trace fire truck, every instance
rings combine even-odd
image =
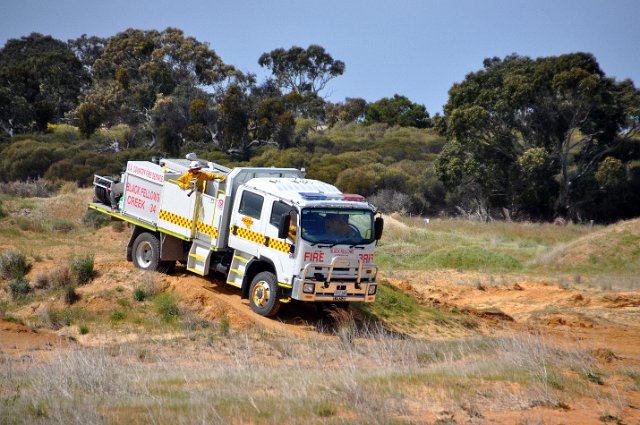
[[[343,193],[334,186],[320,181],[305,178],[305,171],[292,168],[241,167],[231,168],[198,159],[204,171],[225,176],[224,180],[209,180],[201,190],[195,182],[185,190],[176,180],[187,171],[194,157],[191,153],[186,159],[155,158],[151,161],[129,161],[120,178],[93,176],[96,198],[88,207],[108,215],[113,219],[129,222],[133,230],[126,251],[127,259],[140,269],[167,272],[178,262],[186,265],[186,269],[201,276],[220,273],[226,277],[226,283],[239,288],[242,298],[248,298],[252,310],[263,316],[274,316],[281,306],[294,300],[302,302],[342,304],[357,302],[372,302],[376,299],[378,269],[374,261],[374,249],[383,233],[383,220],[376,208],[359,195]],[[331,230],[331,220],[338,220],[343,228],[340,233]]]

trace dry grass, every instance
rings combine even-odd
[[[147,341],[113,347],[62,350],[48,361],[16,361],[5,357],[0,378],[0,424],[139,423],[169,424],[182,423],[249,423],[263,424],[323,423],[364,423],[379,424],[435,421],[442,410],[454,413],[460,419],[472,420],[488,412],[505,408],[523,410],[536,406],[571,405],[577,398],[594,395],[594,384],[581,374],[570,374],[570,370],[589,370],[592,360],[587,353],[560,351],[549,347],[539,337],[524,335],[445,342],[399,339],[378,326],[364,329],[351,328],[351,337],[305,339],[269,334],[263,331],[219,333],[210,329],[197,331],[174,340],[153,340],[160,335],[149,335]],[[610,402],[607,394],[597,393],[598,401]]]

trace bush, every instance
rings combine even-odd
[[[148,298],[148,295],[144,288],[140,287],[138,287],[134,289],[133,293],[133,297],[135,301],[141,302]]]
[[[89,282],[93,278],[95,274],[94,265],[94,254],[87,254],[89,255],[76,257],[72,259],[70,267],[71,269],[71,273],[75,280],[79,285],[83,285]]]
[[[20,299],[25,297],[32,289],[28,281],[22,277],[18,277],[11,281],[9,285],[10,291],[14,300]]]
[[[49,282],[52,288],[62,288],[67,286],[71,284],[72,279],[69,267],[65,266],[59,268],[52,271],[49,276]]]
[[[109,216],[103,213],[90,209],[84,214],[82,221],[85,226],[90,227],[97,229],[105,226],[109,224],[110,220]]]
[[[172,293],[162,293],[157,296],[154,301],[156,311],[164,322],[173,322],[179,315],[179,309],[177,303],[177,296]]]
[[[28,267],[26,256],[21,252],[17,250],[9,250],[0,254],[0,277],[4,279],[17,279],[21,278],[26,274]]]
[[[79,326],[79,331],[81,335],[86,335],[89,331],[89,329],[87,325],[83,324]]]

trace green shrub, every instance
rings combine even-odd
[[[89,282],[93,278],[95,274],[94,265],[94,254],[88,254],[88,255],[76,257],[71,260],[71,273],[75,280],[79,285],[83,285]]]
[[[86,335],[89,331],[89,329],[87,325],[83,324],[79,326],[79,331],[81,335]]]
[[[148,298],[149,295],[147,293],[144,288],[140,287],[138,287],[134,289],[133,293],[133,297],[135,301],[141,302]]]
[[[1,219],[7,216],[7,213],[4,211],[2,203],[2,200],[0,200],[0,219]]]
[[[116,309],[111,312],[110,319],[113,322],[119,322],[125,320],[127,316],[126,312],[120,309]]]
[[[15,279],[22,278],[26,273],[28,269],[28,266],[25,254],[17,250],[9,250],[0,254],[0,277],[4,279]]]
[[[179,309],[177,303],[178,300],[176,294],[172,293],[161,293],[154,299],[154,303],[156,311],[162,320],[168,323],[174,321],[179,315]]]
[[[109,216],[105,214],[95,210],[89,208],[83,217],[82,221],[85,226],[90,227],[96,229],[103,227],[109,224],[110,220]]]
[[[32,289],[28,281],[22,277],[19,277],[12,280],[9,285],[10,291],[14,300],[20,299],[25,297]]]

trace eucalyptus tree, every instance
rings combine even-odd
[[[585,195],[584,187],[593,177],[600,163],[609,156],[616,155],[626,144],[633,143],[633,136],[638,131],[638,91],[630,81],[618,82],[605,75],[594,57],[587,53],[574,53],[559,56],[534,59],[513,55],[504,58],[486,59],[482,70],[468,74],[463,82],[454,84],[449,93],[449,99],[444,109],[444,120],[438,125],[448,140],[436,163],[439,177],[451,188],[464,191],[472,188],[472,195],[484,208],[501,207],[540,217],[561,216],[574,218],[593,197]]]

